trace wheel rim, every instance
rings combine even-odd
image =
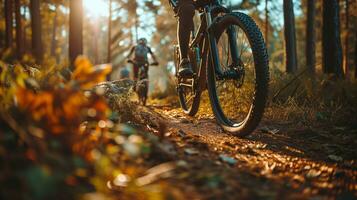
[[[217,40],[217,45],[219,56],[221,69],[224,72],[233,68],[235,70],[240,70],[243,78],[233,80],[228,78],[218,79],[216,75],[214,79],[215,83],[215,91],[217,99],[216,108],[216,113],[220,114],[220,120],[226,125],[232,127],[238,127],[247,121],[251,112],[254,99],[255,84],[256,77],[253,52],[248,38],[243,30],[236,25],[232,25],[236,32],[236,41],[238,48],[239,64],[233,66],[230,47],[229,49],[228,35],[225,29]]]

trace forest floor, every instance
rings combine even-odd
[[[162,100],[150,100],[148,106],[139,106],[132,89],[135,83],[129,80],[96,83],[105,78],[107,70],[93,68],[87,59],[82,58],[68,81],[66,71],[54,74],[37,74],[39,80],[25,79],[32,71],[26,72],[17,67],[7,67],[1,74],[2,79],[0,93],[3,95],[0,120],[0,186],[0,199],[62,199],[66,198],[95,199],[173,199],[177,200],[200,199],[357,199],[357,99],[357,87],[349,83],[338,83],[323,79],[318,85],[317,93],[308,89],[309,84],[297,83],[304,86],[299,94],[295,85],[292,93],[297,95],[282,96],[279,101],[269,100],[266,111],[261,123],[251,135],[241,138],[225,132],[218,126],[212,113],[206,93],[202,96],[200,109],[195,117],[189,117],[182,111],[174,94]],[[281,86],[276,82],[274,91]]]
[[[147,107],[139,107],[140,114],[146,123],[145,130],[155,134],[161,138],[164,151],[168,151],[166,156],[157,162],[170,162],[175,161],[179,167],[167,180],[171,186],[178,188],[176,192],[189,199],[357,199],[357,129],[344,127],[323,126],[309,127],[302,125],[295,121],[273,121],[267,118],[263,119],[259,127],[252,134],[245,138],[240,138],[225,132],[217,125],[213,116],[202,110],[194,117],[186,116],[178,106],[170,105],[164,105],[164,101],[151,102]]]

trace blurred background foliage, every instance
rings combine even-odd
[[[91,88],[99,82],[103,81],[112,68],[108,65],[93,67],[88,58],[80,57],[76,60],[73,73],[62,70],[46,70],[42,71],[31,67],[1,63],[0,112],[0,123],[1,127],[0,142],[0,183],[1,187],[0,192],[1,199],[98,199],[114,198],[120,193],[122,199],[131,199],[132,195],[146,199],[164,199],[165,195],[170,194],[170,190],[165,189],[165,183],[158,183],[152,184],[153,180],[141,177],[141,184],[136,184],[136,178],[140,178],[148,168],[148,164],[142,165],[143,161],[151,156],[153,142],[159,140],[154,136],[148,136],[125,124],[120,112],[111,110],[105,98],[105,89],[101,87]],[[112,94],[112,103],[118,103],[119,99],[123,101],[129,101],[125,94]],[[169,164],[163,168],[173,169],[174,164]],[[152,166],[155,162],[147,163]],[[155,190],[146,188],[155,187]],[[69,79],[64,78],[69,75]]]

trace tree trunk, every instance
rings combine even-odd
[[[72,70],[74,66],[74,62],[77,56],[83,54],[83,27],[82,14],[83,16],[82,0],[71,0],[70,3],[70,17],[69,38],[69,57],[71,64]]]
[[[357,79],[357,31],[355,31],[355,52],[353,53],[355,53],[354,57],[355,71],[355,79]]]
[[[341,78],[343,77],[342,62],[343,58],[341,41],[340,34],[340,25],[339,8],[339,4],[337,0],[323,0],[323,38],[322,42],[323,46],[323,69],[324,73],[337,75],[335,76]]]
[[[285,29],[284,31],[285,37],[286,57],[286,71],[289,73],[295,73],[297,70],[297,60],[296,43],[295,22],[294,15],[293,4],[292,0],[285,0],[283,1],[284,11],[284,25]]]
[[[97,39],[93,40],[93,45],[94,57],[94,61],[93,59],[94,64],[98,64],[99,62],[99,56],[98,41]],[[94,38],[100,38],[99,37],[99,28],[97,23],[93,25],[93,34]]]
[[[58,63],[57,56],[56,57],[57,42],[56,38],[57,28],[57,15],[58,17],[57,10],[57,5],[55,5],[54,15],[53,24],[52,34],[51,45],[51,56],[56,58],[56,63]]]
[[[12,46],[13,34],[12,29],[13,31],[13,1],[11,0],[5,0],[4,10],[5,18],[5,30],[6,28],[5,35],[5,46],[6,48],[10,48]]]
[[[31,0],[30,2],[31,18],[32,38],[32,54],[35,58],[37,63],[41,63],[43,58],[43,51],[41,25],[40,7],[40,3],[39,0]]]
[[[344,65],[344,70],[346,79],[349,79],[349,70],[350,72],[349,65],[349,40],[350,36],[349,23],[349,0],[345,0],[345,19],[346,17],[345,24],[346,35],[345,38],[345,44]]]
[[[28,45],[27,40],[27,34],[26,34],[28,26],[27,27],[26,22],[23,27],[23,37],[22,35],[23,40],[23,44],[24,54],[28,53],[27,52],[28,47],[26,46]],[[23,5],[23,10],[22,19],[26,20],[26,16],[28,11],[28,7],[27,5]]]
[[[23,55],[23,41],[22,34],[23,30],[22,25],[22,19],[20,10],[21,8],[20,0],[15,0],[15,10],[16,28],[16,51],[17,57],[20,61],[22,59]]]
[[[109,0],[109,8],[108,25],[108,40],[107,59],[107,63],[111,63],[111,58],[112,50],[111,52],[112,40],[112,0]],[[111,76],[110,72],[107,76],[107,80],[109,81],[111,77]]]
[[[308,68],[310,73],[313,74],[315,73],[315,62],[316,64],[315,55],[316,51],[315,44],[315,0],[308,0],[307,5],[307,20],[306,27],[306,51],[305,49],[306,57],[306,64]]]
[[[139,19],[137,10],[138,6],[138,4],[135,0],[135,31],[136,39],[135,37],[136,41],[137,42],[139,38],[138,33]]]
[[[109,8],[108,25],[108,39],[107,56],[107,63],[110,63],[111,61],[111,40],[112,34],[111,36],[112,29],[111,31],[112,27],[112,0],[109,0]]]

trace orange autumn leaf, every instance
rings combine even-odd
[[[65,130],[66,132],[66,127],[65,127],[62,125],[52,125],[51,128],[51,132],[56,135],[58,135],[64,132]]]
[[[72,75],[72,79],[77,81],[79,85],[80,85],[82,89],[88,89],[98,83],[106,80],[106,76],[112,71],[112,67],[109,65],[103,64],[105,65],[93,66],[91,63],[88,59],[82,56],[80,56],[76,59],[75,64],[75,69]]]
[[[61,88],[50,91],[44,91],[36,93],[31,90],[19,87],[16,92],[16,97],[19,108],[29,114],[33,120],[42,124],[44,129],[56,135],[68,132],[78,131],[81,123],[88,117],[88,109],[94,109],[96,114],[95,119],[105,119],[108,112],[109,108],[104,99],[99,96],[86,97],[82,91],[74,90],[67,88]]]
[[[28,149],[25,153],[26,158],[32,161],[33,161],[37,160],[37,156],[35,151],[32,149]]]
[[[77,80],[78,80],[82,79],[84,75],[92,73],[93,69],[93,65],[92,64],[88,59],[83,56],[79,56],[75,61],[75,69],[72,75],[72,79]]]
[[[107,111],[109,108],[106,102],[102,100],[101,102],[101,100],[97,100],[92,107],[97,111],[99,112],[103,112],[103,113]]]
[[[82,113],[78,113],[80,112],[80,108],[84,106],[86,103],[86,97],[81,93],[75,93],[75,94],[68,96],[68,97],[63,103],[63,109],[64,115],[67,120],[71,120],[77,118]]]
[[[32,92],[25,89],[26,88],[19,87],[16,92],[16,98],[18,105],[22,108],[27,109],[35,97],[35,94]]]
[[[16,89],[15,95],[18,107],[32,120],[36,122],[44,131],[55,135],[71,133],[78,133],[80,129],[79,129],[84,120],[93,120],[106,119],[109,108],[104,98],[101,97],[96,94],[90,95],[85,95],[83,89],[88,89],[99,82],[105,80],[107,74],[111,72],[111,67],[107,65],[103,65],[95,67],[84,57],[79,57],[76,61],[76,69],[72,75],[72,81],[66,84],[60,86],[56,85],[52,87],[48,87],[44,90],[35,92],[36,91],[19,86]],[[91,118],[88,118],[88,110],[93,109],[96,115]]]
[[[42,92],[34,98],[34,102],[33,100],[31,107],[30,105],[30,110],[33,114],[35,120],[39,120],[43,117],[46,116],[49,120],[54,121],[59,121],[54,117],[53,108],[53,100],[54,98],[52,94],[48,92]]]
[[[19,107],[31,113],[32,117],[35,121],[39,121],[44,118],[52,122],[56,122],[59,120],[55,117],[53,109],[53,102],[54,98],[52,93],[46,92],[41,92],[37,94],[30,90],[25,89],[20,87],[21,88],[18,88],[15,95],[18,103]]]
[[[65,183],[70,186],[74,186],[78,184],[78,182],[76,178],[77,177],[72,176],[68,176],[67,178],[66,176]]]

